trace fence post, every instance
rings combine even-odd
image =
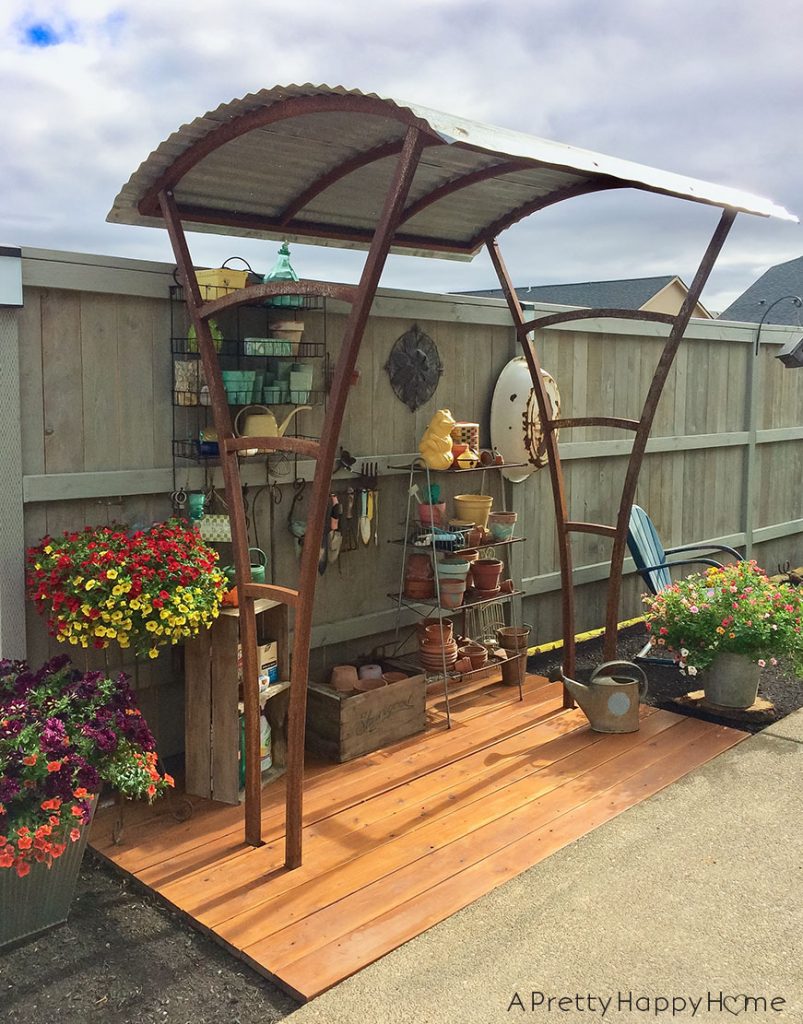
[[[16,309],[22,305],[21,251],[0,246],[0,482],[0,622],[0,658],[24,659],[26,652],[24,574],[24,542],[18,329]]]
[[[759,365],[759,351],[751,348],[751,353],[748,358],[745,394],[745,428],[748,434],[748,440],[745,449],[742,504],[742,527],[745,537],[745,557],[749,559],[752,555],[755,521],[755,475],[757,423],[757,409],[761,391],[761,373]]]

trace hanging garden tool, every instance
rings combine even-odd
[[[306,530],[306,521],[294,518],[294,514],[296,506],[301,499],[303,495],[305,487],[305,480],[298,479],[294,481],[295,492],[288,512],[287,519],[288,528],[295,540],[296,555],[299,557]]]
[[[357,518],[355,512],[355,488],[349,487],[346,492],[344,515],[341,519],[340,525],[343,536],[343,550],[350,551],[356,550],[357,546]]]
[[[339,496],[336,494],[331,494],[330,525],[327,560],[331,564],[335,563],[339,557],[343,542],[343,536],[339,528],[343,510]]]
[[[360,529],[360,533],[363,544],[367,546],[370,542],[371,538],[371,524],[373,516],[373,503],[374,492],[371,490],[365,490],[365,515],[361,518]]]
[[[368,534],[368,539],[370,539],[370,523],[368,519],[368,493],[367,489],[360,489],[359,493],[360,509],[360,514],[358,524],[358,535],[367,545],[366,530]]]

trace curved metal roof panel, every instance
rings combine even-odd
[[[632,187],[753,214],[797,221],[795,216],[769,200],[733,189],[509,130],[470,121],[418,105],[337,87],[305,84],[263,90],[223,105],[177,130],[145,160],[116,197],[108,221],[163,227],[157,196],[160,189],[172,189],[186,229],[357,248],[368,247],[407,128],[415,124],[427,138],[409,196],[405,217],[395,236],[393,251],[470,259],[486,241],[534,210],[572,196],[603,189]]]

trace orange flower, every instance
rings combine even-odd
[[[73,843],[79,840],[81,835],[81,830],[78,828],[73,828],[70,832],[70,838]]]
[[[52,761],[47,763],[47,771],[51,773],[56,772],[60,770],[62,766],[62,761]]]
[[[41,803],[40,807],[44,810],[59,810],[62,802],[60,798],[54,797]]]
[[[31,871],[31,865],[26,861],[21,858],[18,858],[15,865],[18,877],[24,877]]]
[[[88,798],[90,794],[84,787],[80,787],[75,789],[73,794],[75,798],[79,799]]]
[[[169,774],[165,772],[164,778],[164,782],[170,787],[174,787],[175,783],[174,778]]]
[[[37,762],[37,755],[26,755],[23,759],[23,764],[30,766],[34,766]]]
[[[26,835],[19,838],[17,842],[17,846],[19,850],[26,850],[30,849],[33,844],[33,840],[30,836]]]
[[[8,868],[12,866],[14,862],[14,854],[11,848],[7,848],[0,852],[0,868]]]
[[[149,785],[146,792],[147,792],[148,797],[153,797],[156,793],[156,787],[152,784],[150,785]]]
[[[83,819],[84,812],[82,808],[76,805],[71,808],[71,812],[74,817]]]

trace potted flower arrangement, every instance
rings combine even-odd
[[[803,593],[785,584],[775,585],[755,561],[744,561],[690,575],[655,595],[644,596],[652,645],[673,651],[682,672],[692,677],[702,671],[706,697],[711,703],[740,708],[750,707],[756,701],[759,671],[768,660],[775,665],[779,654],[791,655],[799,671],[803,669]]]
[[[112,642],[155,659],[161,647],[196,635],[203,628],[208,628],[219,612],[221,599],[227,588],[224,575],[217,566],[218,554],[202,542],[198,533],[174,520],[131,534],[117,527],[87,527],[83,532],[67,532],[60,538],[45,537],[28,551],[27,590],[40,614],[46,615],[49,631],[58,641],[85,648],[106,649]]]
[[[137,706],[125,675],[112,679],[97,671],[83,674],[71,666],[66,656],[59,656],[34,672],[23,662],[0,661],[0,949],[63,922],[67,917],[98,793],[104,781],[128,797],[154,799],[174,784],[169,775],[159,773],[154,739]]]

